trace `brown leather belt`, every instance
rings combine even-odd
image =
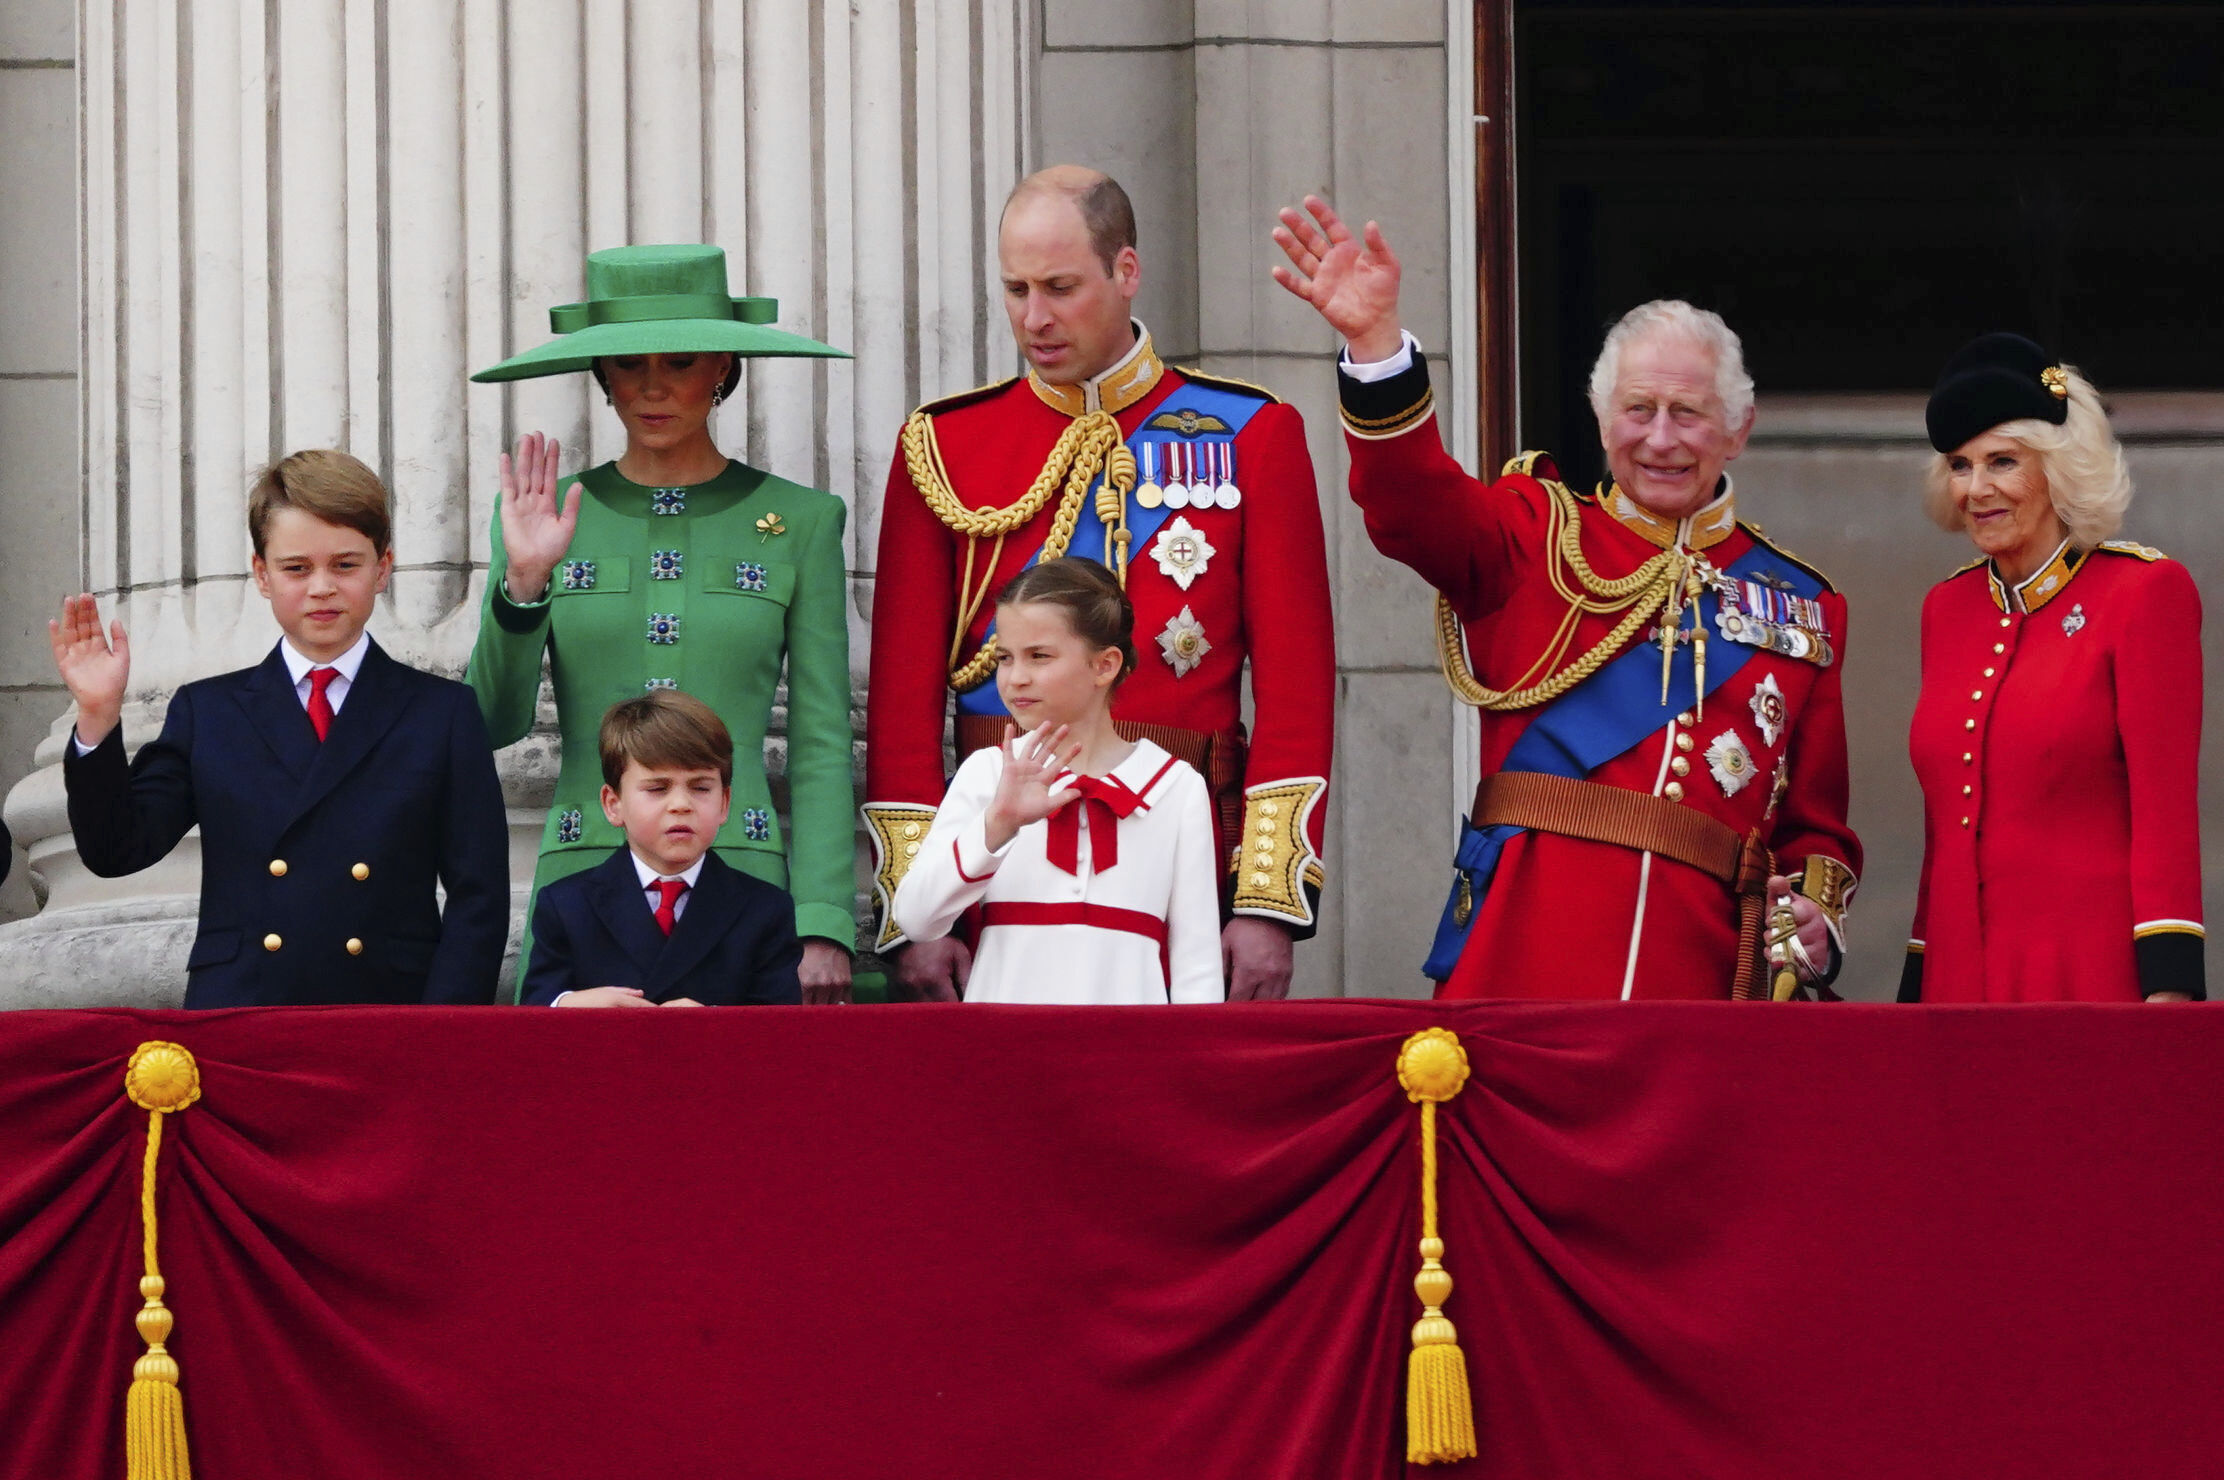
[[[1477,789],[1472,816],[1476,826],[1508,825],[1620,846],[1686,863],[1718,879],[1740,898],[1740,947],[1733,987],[1734,998],[1769,1000],[1765,962],[1761,950],[1762,907],[1774,859],[1757,831],[1743,836],[1722,822],[1682,805],[1622,788],[1541,773],[1513,772],[1487,776]]]

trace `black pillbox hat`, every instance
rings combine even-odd
[[[2013,333],[1996,332],[1983,335],[1963,346],[1946,362],[1926,408],[1926,422],[1930,443],[1940,453],[1949,453],[1986,431],[2010,421],[2033,418],[2061,426],[2067,418],[2067,376],[2041,346]]]

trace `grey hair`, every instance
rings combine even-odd
[[[1733,430],[1741,424],[1754,403],[1754,384],[1743,363],[1741,340],[1719,315],[1681,300],[1654,300],[1630,309],[1609,331],[1590,375],[1589,398],[1595,415],[1602,426],[1608,421],[1624,351],[1629,345],[1659,337],[1679,337],[1710,350],[1715,364],[1715,392],[1723,407],[1724,420]]]
[[[2073,366],[2063,365],[2068,387],[2066,421],[2060,426],[2035,418],[2014,420],[1989,429],[2026,447],[2036,455],[2054,511],[2074,544],[2087,549],[2117,533],[2134,492],[2124,454],[2112,431],[2097,389]],[[1925,475],[1925,510],[1941,528],[1958,533],[1966,524],[1953,499],[1948,454],[1933,453]]]

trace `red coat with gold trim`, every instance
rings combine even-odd
[[[2131,1002],[2165,989],[2203,996],[2201,863],[2197,787],[2202,698],[2201,605],[2186,568],[2141,545],[2110,542],[2082,555],[2067,546],[2011,593],[1983,562],[1932,588],[1922,611],[1922,689],[1910,730],[1910,751],[1925,803],[1925,855],[1903,1000],[1945,1002],[2082,1000]]]
[[[1440,998],[1728,998],[1738,952],[1739,905],[1729,886],[1696,867],[1652,853],[1533,829],[1507,841]],[[1760,648],[1699,707],[1688,681],[1663,707],[1647,692],[1629,723],[1645,737],[1589,772],[1586,779],[1695,807],[1743,835],[1758,828],[1784,873],[1809,876],[1806,891],[1825,904],[1835,939],[1863,861],[1859,843],[1847,822],[1847,763],[1840,681],[1846,634],[1845,600],[1825,583],[1820,602],[1833,660],[1827,666]],[[1547,570],[1552,495],[1543,478],[1513,471],[1486,486],[1448,457],[1436,432],[1425,369],[1417,356],[1411,371],[1369,385],[1341,375],[1353,494],[1377,549],[1415,570],[1448,599],[1463,624],[1477,679],[1495,689],[1538,681],[1537,660],[1552,647],[1570,608]],[[1754,531],[1736,522],[1728,493],[1679,525],[1657,520],[1611,489],[1601,499],[1577,498],[1581,551],[1596,577],[1625,577],[1672,543],[1696,550],[1719,570],[1756,548]],[[1479,712],[1481,774],[1496,773],[1539,709]],[[1557,669],[1611,636],[1617,614],[1584,614]],[[1740,650],[1717,635],[1711,645],[1718,663]],[[1811,569],[1768,546],[1786,564]]]
[[[1143,333],[1133,354],[1090,384],[1130,437],[1192,379],[1262,402],[1232,441],[1239,507],[1181,510],[1210,551],[1185,590],[1154,556],[1152,539],[1132,547],[1126,588],[1136,612],[1137,669],[1120,688],[1113,712],[1118,719],[1206,732],[1232,731],[1241,724],[1244,669],[1249,663],[1254,714],[1243,781],[1245,849],[1233,907],[1310,932],[1322,877],[1323,807],[1332,750],[1335,661],[1325,542],[1313,470],[1299,414],[1257,387],[1192,375],[1161,365]],[[1058,498],[1001,542],[955,533],[929,507],[899,446],[883,503],[873,610],[865,817],[876,846],[882,912],[947,785],[943,741],[951,700],[952,641],[968,553],[988,597],[966,623],[959,661],[978,651],[993,617],[993,593],[1037,555],[1051,529]],[[1005,508],[1020,502],[1073,418],[1023,377],[926,406],[950,488],[965,509]],[[1186,630],[1192,640],[1177,654],[1194,665],[1177,672],[1174,644]],[[881,947],[902,939],[884,924]],[[1221,857],[1228,860],[1236,840],[1223,837]]]

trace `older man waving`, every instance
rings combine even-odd
[[[1440,592],[1442,658],[1455,692],[1481,710],[1481,785],[1459,846],[1450,897],[1427,970],[1444,997],[1765,998],[1797,981],[1824,986],[1840,964],[1843,913],[1855,887],[1862,851],[1846,820],[1847,771],[1839,667],[1845,653],[1846,603],[1824,578],[1738,521],[1726,467],[1744,449],[1755,411],[1738,339],[1717,316],[1671,300],[1637,306],[1608,333],[1589,386],[1612,479],[1587,496],[1567,489],[1544,454],[1523,454],[1486,487],[1448,457],[1435,430],[1427,367],[1398,315],[1399,261],[1374,222],[1357,239],[1324,201],[1309,197],[1273,234],[1290,261],[1274,275],[1346,339],[1339,380],[1354,494],[1376,548],[1418,572]],[[1773,970],[1763,931],[1778,919]]]

